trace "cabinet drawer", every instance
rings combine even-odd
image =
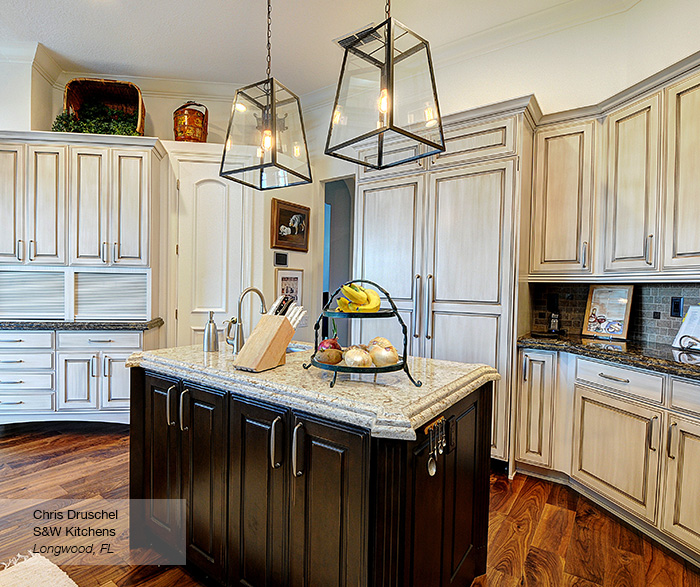
[[[46,369],[52,369],[54,365],[53,360],[53,352],[41,353],[18,353],[8,352],[6,353],[0,353],[0,371],[14,370],[12,371],[23,370]]]
[[[139,332],[92,331],[94,332],[58,332],[58,346],[60,350],[71,349],[103,349],[118,348],[139,349],[141,345],[141,336]]]
[[[580,381],[617,390],[628,394],[659,403],[663,402],[663,376],[634,370],[608,363],[604,363],[578,358],[576,368],[576,378]]]
[[[28,390],[53,390],[53,373],[43,373],[39,374],[31,373],[26,373],[13,371],[11,372],[4,372],[0,373],[0,391]]]
[[[33,411],[53,411],[53,393],[47,393],[43,394],[0,394],[0,412]]]
[[[690,382],[685,380],[671,379],[671,407],[700,414],[700,384]]]
[[[53,349],[53,332],[50,331],[40,332],[18,331],[8,330],[0,331],[0,349],[28,349],[32,348],[41,349]]]

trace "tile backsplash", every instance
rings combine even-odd
[[[636,284],[634,289],[628,339],[663,344],[672,344],[682,319],[670,316],[671,297],[684,297],[684,314],[689,306],[700,303],[700,283],[661,283],[657,284]],[[581,333],[589,291],[589,284],[530,284],[532,300],[533,322],[532,331],[545,331],[548,326],[547,299],[549,294],[559,295],[560,327],[573,335]],[[654,312],[661,314],[659,319],[654,318]]]

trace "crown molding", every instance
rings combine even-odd
[[[59,77],[63,72],[62,68],[54,58],[52,53],[42,44],[38,42],[32,66],[32,69],[44,78],[50,85],[55,87]]]
[[[31,64],[34,60],[37,49],[38,43],[11,43],[13,44],[0,45],[0,62],[17,63]]]

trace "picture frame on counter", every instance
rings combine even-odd
[[[589,294],[583,324],[582,335],[603,338],[626,339],[629,327],[632,297],[634,285],[590,285]]]
[[[303,305],[303,269],[276,268],[275,273],[275,291],[274,298],[276,299],[280,296],[285,295],[289,295],[293,297],[293,301],[299,306]]]
[[[271,248],[303,252],[308,252],[310,216],[310,208],[305,206],[273,198],[271,204]]]

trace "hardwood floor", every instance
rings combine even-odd
[[[491,478],[488,573],[474,581],[474,587],[549,586],[580,587],[700,587],[700,576],[695,569],[656,545],[568,488],[544,481],[520,475],[510,482],[504,474],[494,473]],[[54,423],[0,426],[0,497],[52,499],[100,497],[112,499],[128,499],[128,427],[120,425]],[[203,585],[179,567],[109,567],[63,566],[64,571],[81,587],[198,587]]]

